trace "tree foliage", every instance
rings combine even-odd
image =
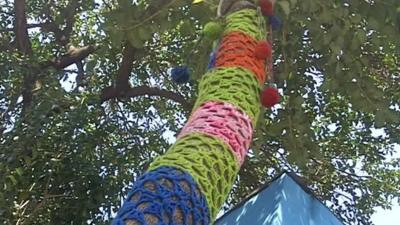
[[[161,0],[105,0],[15,1],[1,0],[0,5],[0,158],[0,223],[5,224],[108,224],[127,192],[132,181],[145,170],[154,157],[164,152],[185,121],[196,96],[197,80],[205,71],[212,43],[201,36],[201,28],[207,22],[215,19],[218,1]],[[265,110],[257,131],[251,151],[238,178],[238,182],[226,204],[227,209],[282,170],[294,171],[302,176],[306,184],[348,224],[371,224],[370,218],[375,206],[389,208],[391,200],[398,200],[400,195],[400,159],[395,157],[395,146],[400,143],[400,88],[399,36],[400,28],[400,4],[399,0],[371,1],[279,0],[277,6],[277,13],[284,22],[282,29],[273,33],[275,68],[274,79],[283,95],[282,103],[273,110]],[[193,80],[187,85],[175,85],[169,77],[169,68],[179,64],[188,64],[193,72]]]

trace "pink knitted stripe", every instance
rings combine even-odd
[[[233,105],[225,102],[217,102],[211,101],[205,103],[201,106],[193,113],[184,127],[178,137],[179,138],[194,132],[198,132],[218,137],[231,147],[231,149],[236,156],[241,166],[246,155],[252,139],[253,127],[250,118]]]

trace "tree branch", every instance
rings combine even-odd
[[[123,92],[127,91],[130,87],[129,86],[129,78],[131,74],[133,68],[133,64],[135,53],[135,49],[128,43],[126,43],[122,54],[123,54],[121,65],[118,72],[115,85],[119,92]]]
[[[165,98],[172,100],[181,104],[186,111],[190,111],[191,110],[193,105],[187,101],[186,100],[183,96],[177,93],[168,90],[156,88],[155,87],[143,86],[137,86],[139,87],[129,88],[126,92],[122,93],[120,92],[114,87],[109,87],[104,89],[101,95],[101,101],[103,102],[108,100],[111,99],[119,97],[127,97],[131,98],[148,95],[149,96],[157,96]]]
[[[27,27],[26,11],[26,7],[25,0],[16,0],[14,1],[15,21],[15,31],[16,39],[18,50],[22,53],[26,55],[31,55],[32,53],[32,49],[28,33]]]
[[[172,100],[181,104],[185,110],[190,111],[192,107],[192,105],[186,101],[186,99],[181,95],[177,93],[163,89],[156,88],[145,86],[134,87],[130,87],[129,78],[132,72],[133,68],[133,62],[135,58],[135,48],[127,42],[124,47],[122,55],[123,55],[122,61],[116,78],[115,85],[106,88],[102,90],[101,97],[101,101],[103,102],[113,98],[124,97],[130,97],[130,98],[147,95],[150,96],[157,96],[166,98]],[[150,8],[151,15],[144,20],[149,20],[156,16],[163,7],[158,7],[154,8],[154,12]],[[165,4],[164,8],[168,8],[176,0],[171,0]]]
[[[60,58],[52,60],[47,62],[42,65],[42,68],[54,67],[55,69],[60,70],[84,59],[97,50],[98,47],[94,45],[89,45],[81,48],[77,48],[65,55]]]
[[[27,28],[26,9],[26,5],[25,0],[15,0],[14,3],[15,23],[14,27],[15,29],[16,41],[17,49],[24,55],[29,56],[33,54],[31,43],[29,37]],[[24,80],[22,93],[23,99],[23,114],[25,114],[27,109],[29,108],[32,102],[32,92],[33,86],[36,80],[36,76],[29,74],[24,74]]]
[[[81,87],[84,86],[84,75],[85,77],[84,68],[84,63],[83,65],[82,61],[79,61],[75,63],[76,67],[77,65],[78,71],[76,78],[76,86],[75,91],[78,91],[80,86]]]

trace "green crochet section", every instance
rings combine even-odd
[[[224,33],[237,32],[242,32],[247,34],[251,36],[257,40],[265,40],[265,31],[259,30],[265,25],[265,19],[257,14],[257,11],[253,9],[244,9],[231,14],[226,17],[226,27]]]
[[[203,193],[206,197],[212,220],[216,218],[217,214],[227,197],[236,178],[236,176],[240,168],[235,157],[227,145],[217,138],[198,133],[193,133],[180,139],[163,155],[158,157],[150,166],[149,170],[154,170],[163,166],[169,166],[177,168],[187,172],[191,175],[200,186]]]
[[[195,110],[204,103],[208,101],[219,101],[231,103],[239,108],[244,112],[252,119],[253,125],[256,124],[260,111],[260,94],[261,90],[259,82],[253,73],[246,69],[239,67],[220,67],[211,71],[202,77],[199,86],[199,94],[193,110]]]

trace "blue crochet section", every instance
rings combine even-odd
[[[132,224],[137,225],[209,225],[210,221],[210,216],[205,197],[203,196],[193,178],[188,174],[182,171],[172,167],[160,167],[155,170],[147,172],[135,182],[133,188],[124,203],[118,214],[111,225],[125,225],[128,221]]]
[[[209,59],[209,62],[207,68],[209,70],[215,67],[216,61],[216,51],[212,51],[214,52],[211,52]]]

